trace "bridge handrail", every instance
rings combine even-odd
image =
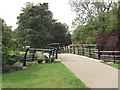
[[[70,44],[72,45],[65,46],[61,48],[61,51],[64,53],[69,53],[76,54],[77,53],[79,55],[88,56],[94,58],[96,58],[100,60],[101,58],[102,57],[106,55],[107,56],[113,55],[112,56],[114,60],[115,63],[115,59],[116,60],[119,58],[116,58],[120,56],[120,50],[118,51],[102,51],[100,50],[98,45],[96,44]]]
[[[35,51],[33,50],[38,51],[52,51],[54,49],[43,49],[33,48],[28,49],[31,51]]]

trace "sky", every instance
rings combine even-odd
[[[17,23],[17,15],[18,17],[21,12],[21,10],[22,8],[20,7],[24,7],[26,2],[34,2],[35,4],[40,3],[46,2],[49,3],[49,10],[53,12],[53,18],[58,20],[58,21],[62,23],[66,23],[69,27],[70,32],[72,30],[71,26],[72,28],[72,21],[75,17],[75,13],[71,11],[70,5],[68,4],[69,0],[1,0],[0,3],[0,17],[5,20],[6,24],[10,26],[12,26],[13,31],[16,27],[17,29],[16,21]]]

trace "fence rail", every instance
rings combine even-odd
[[[33,61],[38,58],[35,57],[35,53],[37,52],[40,52],[47,53],[45,52],[49,53],[49,60],[51,56],[55,56],[56,59],[58,59],[58,55],[59,43],[52,43],[48,45],[45,49],[33,48],[27,47],[26,50],[23,60],[23,66],[26,66],[26,61]],[[27,53],[30,52],[30,54]],[[27,56],[28,55],[30,56]]]
[[[96,44],[78,44],[74,45],[70,45],[66,46],[60,48],[61,53],[68,53],[80,55],[87,56],[91,58],[94,58],[100,60],[109,61],[113,61],[114,63],[118,60],[120,59],[120,51],[100,51],[98,45]]]

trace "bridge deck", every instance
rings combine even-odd
[[[61,54],[59,55],[59,59],[61,59],[61,60],[74,74],[88,86],[88,87],[93,88],[118,88],[118,69],[112,67],[101,63],[94,59],[89,58],[82,56],[71,54]]]

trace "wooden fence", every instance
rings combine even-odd
[[[81,55],[86,56],[92,58],[98,59],[99,60],[103,60],[107,62],[108,61],[113,61],[114,63],[120,59],[120,51],[100,51],[98,45],[96,44],[79,44],[75,45],[71,45],[65,46],[60,48],[60,52],[63,53],[67,53]]]
[[[29,48],[31,47],[26,48],[26,50],[23,60],[23,66],[26,66],[26,61],[33,61],[37,59],[37,57],[35,57],[35,53],[39,52],[48,53],[49,53],[49,60],[51,56],[55,56],[56,60],[58,57],[58,55],[59,43],[53,43],[49,44],[45,49],[33,48]],[[28,54],[28,52],[29,52],[29,53]]]

